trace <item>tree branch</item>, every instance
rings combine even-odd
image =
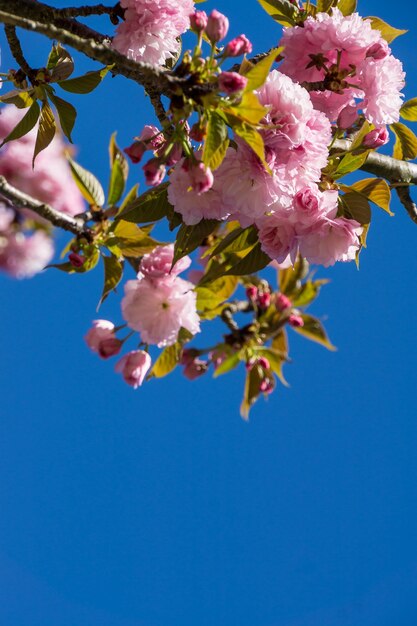
[[[16,34],[15,26],[6,23],[4,27],[6,36],[9,46],[11,52],[14,58],[20,67],[27,76],[31,76],[32,70],[30,66],[24,57],[20,42]]]
[[[121,11],[120,5],[116,5],[111,7],[103,5],[102,3],[97,5],[89,6],[90,5],[75,7],[69,7],[55,10],[64,18],[85,17],[96,15],[104,15],[106,14],[112,16],[121,15]]]
[[[0,176],[0,195],[8,199],[15,208],[20,209],[29,209],[55,226],[59,227],[78,236],[85,236],[89,239],[90,231],[85,225],[83,219],[77,219],[59,211],[46,204],[42,203],[17,189],[8,183],[5,177]]]

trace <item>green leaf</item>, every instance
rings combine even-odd
[[[44,101],[40,112],[38,129],[37,134],[32,162],[32,167],[33,167],[37,155],[42,151],[50,144],[54,137],[56,132],[56,127],[53,112],[47,101]]]
[[[172,345],[165,348],[160,354],[158,358],[155,362],[150,375],[157,378],[161,378],[165,376],[175,369],[176,365],[179,363],[181,356],[181,347],[179,343],[176,343]]]
[[[250,409],[261,393],[260,389],[260,385],[263,379],[263,370],[258,365],[254,365],[246,375],[243,400],[240,409],[240,414],[243,419],[248,420]]]
[[[400,114],[402,118],[408,121],[417,121],[417,98],[413,98],[405,102],[402,106],[400,110]]]
[[[33,129],[37,122],[39,118],[40,112],[40,108],[38,103],[35,100],[23,117],[10,133],[6,137],[2,142],[0,146],[1,147],[6,143],[12,140],[20,138],[27,134]]]
[[[386,211],[391,216],[395,215],[390,211],[390,204],[391,194],[390,187],[384,179],[376,178],[370,178],[357,181],[349,187],[363,195],[380,208]]]
[[[394,158],[401,160],[414,159],[417,157],[417,137],[408,127],[403,124],[398,122],[399,123],[394,123],[390,126],[396,137],[393,153]]]
[[[112,234],[106,243],[109,247],[115,244],[120,250],[123,256],[136,258],[152,251],[157,245],[161,245],[161,242],[155,240],[149,236],[147,231],[143,230],[132,223],[122,220],[118,220],[113,223],[114,229]]]
[[[213,378],[217,378],[217,377],[229,372],[237,367],[241,361],[239,352],[235,352],[229,356],[224,359],[221,363],[216,369],[213,375]]]
[[[334,174],[334,179],[340,178],[358,169],[363,166],[369,154],[369,149],[359,154],[353,154],[349,153],[342,158]]]
[[[115,139],[116,133],[113,133],[110,140],[109,150],[111,171],[108,195],[108,204],[111,206],[117,203],[123,194],[129,171],[128,163],[122,151],[118,146]]]
[[[71,134],[76,120],[77,112],[75,108],[71,104],[52,93],[48,91],[48,96],[51,101],[54,105],[58,113],[59,118],[61,127],[63,132],[69,141],[72,142]]]
[[[309,339],[322,345],[331,351],[335,351],[336,347],[332,344],[328,338],[326,333],[320,321],[316,318],[310,315],[306,314],[300,314],[304,322],[304,326],[296,327],[292,327],[296,332],[304,336]]]
[[[266,169],[270,171],[265,159],[265,151],[263,139],[261,134],[254,128],[244,123],[233,125],[233,129],[237,135],[241,137],[249,146],[258,157]]]
[[[17,108],[22,109],[30,107],[34,102],[34,92],[33,88],[28,90],[13,90],[5,94],[0,98],[0,102],[7,104],[14,104]]]
[[[339,0],[337,4],[337,7],[341,12],[344,16],[348,16],[355,12],[356,10],[357,4],[357,0]]]
[[[378,17],[373,16],[369,16],[367,19],[371,20],[371,25],[373,29],[380,31],[383,38],[390,44],[395,38],[408,32],[407,30],[398,29],[391,26]]]
[[[291,298],[295,290],[299,288],[299,284],[302,279],[306,277],[309,271],[309,263],[300,255],[299,255],[294,265],[286,269],[279,270],[279,283],[280,291]]]
[[[323,12],[327,13],[329,10],[331,8],[337,4],[337,0],[317,0],[317,11],[319,12]]]
[[[104,191],[100,183],[95,176],[72,159],[71,157],[67,156],[68,161],[70,166],[71,172],[75,181],[83,196],[90,205],[94,205],[99,207],[103,206],[105,199]]]
[[[138,223],[155,222],[167,216],[174,211],[173,207],[168,201],[167,193],[168,183],[163,183],[157,187],[146,192],[128,204],[118,216],[129,222]]]
[[[282,353],[273,348],[261,347],[256,347],[255,350],[257,355],[261,355],[268,359],[270,365],[271,371],[275,373],[280,381],[284,386],[289,387],[289,385],[284,376],[282,371],[283,365],[287,361],[286,353]]]
[[[104,284],[102,294],[98,305],[97,310],[107,297],[112,290],[115,290],[121,279],[123,275],[123,263],[118,260],[115,256],[111,255],[112,256],[103,256],[104,268]]]
[[[236,289],[239,280],[233,276],[224,276],[204,286],[197,286],[195,290],[197,298],[197,310],[202,312],[214,310],[231,297]]]
[[[173,264],[194,250],[203,243],[206,238],[216,229],[219,223],[217,220],[202,219],[198,224],[190,226],[183,224],[180,228],[178,232],[174,248],[174,257]]]
[[[214,249],[211,253],[210,257],[216,256],[223,252],[239,252],[245,250],[254,246],[258,239],[256,229],[251,226],[244,229],[240,227],[237,228],[228,233]]]
[[[256,94],[251,91],[246,91],[243,95],[238,105],[231,107],[224,108],[224,113],[233,115],[241,121],[247,123],[250,125],[258,125],[260,121],[264,118],[268,111],[268,107],[264,107],[260,102]]]
[[[292,302],[293,306],[298,307],[305,307],[312,303],[316,299],[319,294],[321,287],[329,282],[329,281],[325,279],[315,281],[309,280],[302,284],[298,291],[293,295]]]
[[[371,211],[368,199],[362,194],[354,192],[348,192],[338,198],[341,202],[344,210],[344,215],[355,220],[361,224],[369,224],[371,220]]]
[[[272,349],[273,349],[284,356],[286,359],[288,356],[288,341],[287,334],[284,328],[272,339]]]
[[[74,69],[74,63],[72,58],[66,49],[62,47],[60,43],[58,43],[53,45],[52,49],[49,55],[47,63],[47,68],[51,73],[51,82],[63,81],[71,75]]]
[[[111,65],[100,70],[95,71],[91,71],[82,76],[62,81],[58,81],[59,86],[66,91],[78,94],[86,94],[92,92],[100,83],[111,68]]]
[[[294,26],[296,17],[298,12],[295,6],[287,0],[258,0],[259,3],[266,12],[277,22],[285,26]]]
[[[215,112],[209,112],[208,115],[207,134],[205,140],[203,151],[203,159],[204,164],[214,170],[219,167],[225,156],[229,144],[228,137],[227,127],[223,119]]]
[[[137,183],[129,190],[120,206],[118,217],[121,216],[121,215],[128,205],[137,199],[137,192],[139,188],[139,183]]]
[[[241,259],[233,266],[225,272],[225,275],[232,275],[236,276],[252,274],[265,268],[271,261],[269,257],[261,248],[260,241],[248,252],[248,254]]]
[[[244,92],[251,92],[261,87],[264,83],[268,75],[275,60],[283,49],[284,48],[274,48],[270,53],[248,70],[245,74],[248,82]],[[250,102],[250,100],[246,100],[246,107],[247,109]],[[252,108],[254,103],[252,99]],[[263,117],[263,114],[257,121]],[[260,104],[258,100],[258,108]]]

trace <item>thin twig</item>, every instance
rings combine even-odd
[[[0,195],[8,199],[15,208],[20,208],[29,209],[55,226],[59,227],[78,236],[86,236],[88,239],[91,232],[85,225],[83,220],[77,219],[55,209],[49,205],[42,203],[12,186],[7,181],[5,177],[0,176]]]
[[[111,7],[100,4],[91,6],[67,7],[66,8],[56,9],[57,13],[63,18],[84,17],[95,15],[106,15],[104,14],[113,15],[118,14],[118,9],[117,5]]]
[[[396,192],[400,201],[406,209],[409,215],[413,222],[417,223],[417,206],[411,198],[410,189],[408,185],[401,185],[395,188]]]
[[[15,26],[9,24],[5,24],[4,28],[6,36],[9,46],[11,52],[14,58],[20,67],[27,76],[30,76],[32,72],[32,69],[26,60],[23,53],[20,42],[16,34],[16,30]]]

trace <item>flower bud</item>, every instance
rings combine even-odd
[[[261,368],[266,370],[270,369],[270,365],[269,360],[265,357],[261,356],[258,360],[258,363]]]
[[[281,293],[280,293],[276,295],[275,302],[276,307],[278,311],[282,311],[292,306],[291,300],[285,295]]]
[[[358,117],[357,107],[354,105],[346,105],[341,111],[338,117],[337,122],[338,127],[343,130],[350,128],[354,124]]]
[[[257,303],[260,309],[266,309],[269,307],[271,300],[271,295],[268,291],[263,293],[259,294],[257,298]]]
[[[257,297],[258,293],[258,289],[256,286],[252,285],[251,285],[246,288],[246,294],[249,300],[255,300]]]
[[[196,12],[190,15],[190,26],[192,30],[198,33],[205,30],[207,26],[208,20],[207,14],[203,11],[194,11]]]
[[[366,57],[371,58],[375,60],[381,60],[385,58],[390,54],[390,50],[386,41],[382,39],[380,42],[375,43],[369,47],[366,53]]]
[[[123,342],[115,337],[110,337],[101,341],[100,342],[98,348],[98,352],[101,357],[105,359],[117,355],[120,351],[123,345]]]
[[[124,152],[130,159],[134,164],[139,163],[144,153],[148,149],[146,145],[143,141],[134,141],[131,145],[123,150]]]
[[[246,87],[248,80],[246,77],[239,74],[235,72],[222,72],[219,78],[219,86],[220,90],[228,94],[233,94],[237,92],[241,91]]]
[[[150,186],[155,186],[159,185],[162,181],[165,175],[166,169],[164,165],[156,158],[152,158],[143,166],[143,170],[145,174],[146,184]]]
[[[207,133],[207,126],[204,124],[199,123],[201,122],[196,122],[191,128],[189,135],[190,138],[197,142],[202,142],[205,137]]]
[[[71,252],[68,257],[69,261],[73,267],[78,268],[82,267],[84,265],[85,259],[85,258],[74,252]]]
[[[200,359],[196,358],[187,363],[184,368],[183,371],[184,376],[190,380],[194,380],[205,373],[208,368],[208,362]]]
[[[270,379],[266,378],[267,379],[263,379],[260,383],[259,390],[264,393],[268,394],[272,393],[274,386],[273,388],[273,383]]]
[[[366,134],[363,140],[363,146],[370,148],[377,148],[382,146],[389,142],[389,133],[385,126],[380,128],[377,128],[373,130]]]
[[[190,163],[189,161],[185,161],[184,164],[187,167],[183,168],[188,172],[192,189],[199,195],[208,191],[213,185],[214,179],[211,169],[204,164],[204,163],[200,161],[196,163]]]
[[[114,325],[112,322],[105,320],[93,320],[93,326],[87,333],[84,338],[88,346],[92,351],[98,353],[103,358],[107,358],[119,352],[122,344],[123,343],[114,336]],[[118,350],[115,342],[119,343]]]
[[[228,57],[235,57],[246,53],[250,54],[252,51],[252,45],[245,35],[241,34],[229,42],[224,49],[223,56]]]
[[[135,389],[142,384],[147,373],[151,365],[151,358],[147,352],[140,350],[136,350],[130,352],[121,358],[115,366],[115,371],[121,373],[126,383],[133,387]]]
[[[304,326],[304,322],[303,318],[299,315],[293,314],[291,314],[288,319],[288,323],[293,327],[302,327]]]
[[[217,10],[213,10],[208,18],[208,21],[206,29],[206,33],[209,39],[213,44],[225,38],[227,34],[229,27],[229,22],[228,18]]]

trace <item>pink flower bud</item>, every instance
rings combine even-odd
[[[357,107],[354,105],[346,105],[341,111],[339,115],[337,120],[337,124],[339,128],[344,130],[350,128],[354,124],[358,117]]]
[[[125,382],[135,389],[142,384],[147,373],[151,365],[151,358],[147,352],[140,350],[136,350],[130,352],[121,358],[118,362],[115,367],[116,372],[122,373]]]
[[[380,127],[382,128],[377,128],[373,130],[366,134],[363,140],[363,145],[368,148],[377,148],[382,146],[389,142],[389,133],[386,127]]]
[[[208,18],[208,21],[206,29],[206,33],[209,39],[213,44],[225,38],[227,34],[229,27],[229,22],[228,18],[217,10],[213,10]]]
[[[245,76],[243,76],[235,72],[222,72],[219,78],[219,86],[220,90],[228,94],[232,94],[241,91],[246,87],[248,80]]]
[[[182,147],[179,143],[175,143],[168,156],[166,160],[166,165],[168,166],[172,166],[176,164],[182,157]]]
[[[186,364],[183,370],[184,376],[190,380],[194,380],[205,373],[208,368],[208,363],[198,358],[195,358]]]
[[[204,164],[203,162],[199,161],[199,162],[190,164],[189,162],[185,161],[183,164],[187,166],[185,168],[189,175],[192,189],[199,195],[208,191],[213,185],[214,179],[211,169]]]
[[[202,142],[205,137],[207,133],[207,129],[205,125],[200,125],[200,123],[196,122],[192,127],[189,133],[189,137],[195,141],[198,142]]]
[[[109,358],[118,354],[123,346],[123,342],[115,337],[109,337],[108,339],[104,339],[99,343],[98,350],[99,356],[105,359]]]
[[[281,293],[280,293],[276,295],[275,302],[276,307],[278,311],[282,311],[292,306],[291,300],[285,295]]]
[[[146,184],[150,186],[155,186],[159,185],[162,181],[165,175],[166,169],[164,165],[156,158],[152,158],[143,166],[143,170],[145,174]]]
[[[265,357],[261,356],[258,360],[258,363],[261,368],[266,370],[270,369],[270,365],[269,360]]]
[[[303,318],[299,315],[293,314],[291,314],[288,319],[288,323],[293,327],[302,327],[304,326],[304,322]]]
[[[386,41],[381,38],[381,42],[377,42],[372,45],[368,49],[366,53],[366,57],[371,58],[375,60],[381,60],[385,58],[390,54],[390,50]]]
[[[113,342],[118,341],[114,334],[114,325],[112,322],[105,320],[93,320],[93,327],[89,330],[84,338],[88,346],[92,351],[98,353],[103,358],[107,358],[120,351],[120,346],[118,351],[114,353],[115,346]]]
[[[268,394],[272,393],[274,387],[273,386],[273,382],[269,379],[263,379],[260,384],[259,389],[262,392]]]
[[[82,267],[84,265],[85,259],[85,258],[74,252],[71,252],[68,257],[69,261],[73,267],[78,268]]]
[[[146,145],[143,141],[134,141],[130,146],[124,149],[124,152],[130,159],[134,164],[139,163],[144,153],[148,149]]]
[[[245,35],[242,34],[232,40],[226,45],[223,55],[229,57],[235,57],[246,53],[250,54],[252,51],[252,45]]]
[[[246,294],[249,300],[255,300],[257,297],[258,293],[258,289],[256,286],[252,285],[251,285],[246,288]]]
[[[203,11],[194,11],[196,12],[190,15],[190,25],[192,30],[198,33],[205,30],[207,26],[208,20],[207,14]]]
[[[268,292],[258,294],[257,303],[260,309],[266,309],[269,307],[271,300],[271,294]]]

